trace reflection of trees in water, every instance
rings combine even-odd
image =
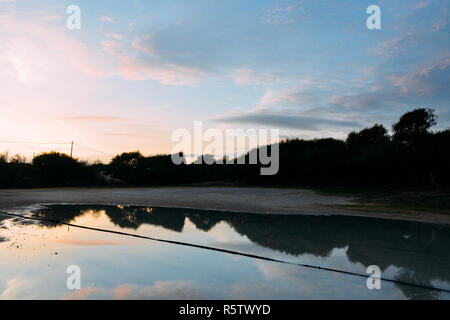
[[[413,283],[425,286],[431,286],[431,279],[436,278],[434,274],[429,274],[425,276],[417,270],[408,269],[404,268],[406,269],[401,269],[399,273],[396,277],[397,280],[408,283]],[[437,291],[433,291],[417,290],[417,288],[405,285],[397,284],[407,298],[412,299],[438,299],[439,295]]]
[[[207,232],[211,230],[215,225],[223,220],[223,215],[222,213],[212,212],[206,214],[204,213],[188,212],[184,214],[189,218],[189,219],[196,227],[198,229]]]
[[[375,264],[385,271],[390,265],[401,269],[396,277],[400,280],[430,286],[434,279],[450,282],[450,228],[445,226],[390,220],[336,216],[264,215],[210,211],[202,211],[186,209],[138,207],[132,206],[70,205],[53,205],[35,213],[40,217],[68,222],[83,215],[103,210],[112,223],[122,228],[138,229],[141,224],[150,224],[178,232],[182,231],[186,217],[200,230],[208,232],[217,224],[223,221],[258,245],[293,255],[309,254],[320,257],[327,257],[336,248],[348,248],[346,252],[349,261],[367,266]],[[418,298],[417,293],[425,291],[406,286],[398,286],[408,298]],[[420,298],[435,298],[434,293],[422,294]],[[59,223],[46,224],[51,227]]]
[[[325,223],[317,223],[316,217],[308,216],[269,215],[236,214],[229,215],[224,219],[239,233],[248,237],[251,241],[263,246],[282,252],[294,255],[311,254],[316,256],[325,257],[329,256],[334,248],[343,248],[346,244],[346,234],[336,233],[335,227],[331,224]]]
[[[431,281],[439,279],[450,283],[450,228],[443,226],[432,225],[419,223],[375,219],[366,226],[361,226],[352,233],[348,230],[350,235],[348,244],[347,257],[351,262],[360,263],[366,266],[374,264],[378,265],[382,270],[386,270],[390,265],[401,269],[395,276],[396,280],[428,286],[433,286]],[[426,294],[422,291],[412,287],[399,285],[399,287],[408,298],[415,298],[428,299],[437,297],[435,292],[430,292]]]
[[[149,224],[163,227],[170,230],[181,232],[183,228],[185,217],[179,213],[169,209],[162,209],[164,212],[157,208],[140,207],[132,206],[127,206],[79,205],[52,205],[38,211],[35,216],[52,220],[64,222],[69,222],[79,217],[96,212],[103,211],[112,223],[122,228],[137,229],[143,224]],[[50,228],[61,224],[58,222],[44,224]]]

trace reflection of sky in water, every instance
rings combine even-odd
[[[53,299],[70,298],[231,299],[361,299],[450,298],[450,294],[396,285],[382,281],[382,290],[367,290],[365,278],[287,265],[210,251],[60,225],[39,225],[14,219],[0,220],[0,255],[0,299],[45,298]],[[51,206],[32,213],[44,218],[65,220],[75,224],[216,247],[301,263],[363,273],[368,265],[377,264],[383,269],[383,277],[450,289],[450,227],[416,223],[347,217],[279,216],[205,212],[193,210],[106,206]],[[66,268],[70,265],[80,265],[82,273],[82,290],[71,291],[66,288]]]

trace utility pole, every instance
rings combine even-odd
[[[71,143],[71,151],[70,156],[72,159],[73,151],[73,140]]]

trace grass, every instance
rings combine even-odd
[[[404,211],[425,212],[446,214],[450,214],[450,189],[418,190],[405,190],[391,189],[387,190],[373,189],[334,188],[333,188],[315,190],[323,194],[344,195],[353,198],[352,204],[334,206],[338,208],[368,211],[397,211],[399,210]]]

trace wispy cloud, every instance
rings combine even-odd
[[[352,128],[363,127],[359,122],[315,117],[303,116],[304,115],[281,114],[257,112],[253,112],[241,115],[219,118],[215,120],[219,122],[229,123],[252,124],[283,128],[298,129],[312,131],[318,131],[324,128],[335,127],[341,127],[352,129]]]
[[[297,80],[296,84],[287,88],[277,89],[268,88],[265,93],[258,102],[255,110],[262,110],[277,107],[287,107],[291,108],[308,107],[317,101],[317,97],[310,91],[313,87],[317,89],[320,85],[317,81],[309,78],[305,78],[301,80]]]
[[[154,45],[152,41],[154,36],[154,33],[150,33],[142,36],[139,36],[133,40],[132,44],[132,48],[138,52],[141,53],[148,55],[152,57],[157,58],[158,56],[154,47]]]
[[[127,80],[153,80],[168,85],[178,85],[193,86],[198,84],[205,76],[206,72],[198,68],[186,66],[168,61],[164,59],[150,55],[149,45],[143,42],[150,36],[136,37],[130,47],[125,47],[123,42],[124,36],[116,33],[107,33],[109,39],[101,40],[100,44],[106,56],[101,56],[90,47],[79,41],[71,38],[69,33],[50,25],[40,24],[33,20],[27,21],[16,16],[6,15],[0,17],[0,30],[8,30],[0,40],[0,46],[3,42],[3,53],[0,59],[1,72],[18,79],[21,83],[30,83],[38,78],[43,80],[51,76],[44,76],[48,71],[46,65],[55,66],[58,62],[62,65],[71,65],[75,72],[81,72],[87,75],[101,77],[119,76]]]
[[[441,62],[427,67],[417,71],[412,72],[404,76],[397,78],[395,82],[397,86],[401,88],[403,94],[417,96],[425,96],[439,98],[445,97],[450,98],[449,82],[450,76],[450,58],[449,58]]]
[[[304,12],[304,8],[303,1],[291,2],[293,1],[287,1],[284,6],[278,6],[278,7],[265,10],[264,16],[261,18],[260,22],[264,24],[288,24],[296,22]]]
[[[375,47],[370,49],[371,54],[382,56],[385,55],[391,55],[398,52],[403,49],[406,48],[412,44],[415,43],[416,39],[413,32],[408,32],[407,34],[394,37],[382,42],[382,43]]]
[[[110,37],[115,39],[116,40],[122,40],[126,37],[124,35],[116,33],[109,33],[105,35],[108,37]]]
[[[121,75],[128,80],[155,80],[167,85],[195,86],[195,85],[199,84],[206,74],[203,70],[179,65],[171,63],[161,63],[137,59],[130,55],[123,55],[119,56],[121,64],[120,68],[121,70]]]
[[[104,52],[112,54],[115,54],[118,48],[122,46],[121,43],[115,40],[101,40],[100,43]]]
[[[114,22],[115,19],[109,16],[101,16],[99,19],[99,21],[104,22],[108,22],[110,23]]]
[[[70,38],[67,33],[60,29],[55,27],[47,22],[43,23],[33,19],[28,19],[24,16],[8,15],[4,15],[0,17],[0,45],[2,48],[2,54],[0,57],[0,75],[5,72],[12,79],[16,79],[23,83],[30,83],[38,81],[49,81],[46,79],[54,79],[54,75],[48,75],[52,70],[60,68],[66,70],[71,67],[73,71],[98,76],[107,74],[106,64],[96,57],[84,43]]]
[[[120,121],[129,120],[129,118],[122,117],[106,116],[97,116],[88,115],[84,116],[78,116],[68,117],[64,118],[64,120],[73,121]]]
[[[243,86],[247,86],[256,85],[260,86],[273,85],[277,82],[281,81],[281,78],[272,73],[258,73],[251,69],[245,68],[234,69],[232,76],[236,84]]]

